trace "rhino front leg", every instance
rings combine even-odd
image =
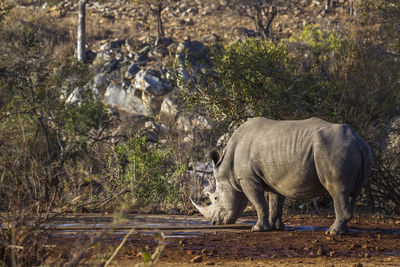
[[[267,202],[264,195],[264,191],[263,187],[261,183],[256,181],[256,179],[242,179],[240,183],[243,192],[251,203],[253,204],[256,210],[258,218],[257,223],[252,227],[252,231],[258,232],[261,231],[268,231],[272,230],[268,220],[268,211],[269,211]]]
[[[268,198],[269,208],[269,223],[272,228],[278,230],[284,230],[284,224],[282,220],[283,208],[285,197],[279,194],[271,192],[267,192],[266,194]]]

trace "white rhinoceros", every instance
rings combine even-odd
[[[317,118],[295,121],[277,121],[264,118],[254,118],[249,120],[236,130],[227,144],[225,152],[222,156],[216,150],[209,153],[214,164],[214,175],[216,179],[216,185],[215,192],[207,192],[212,204],[208,206],[201,206],[192,201],[198,210],[214,224],[226,224],[235,223],[249,201],[253,204],[257,212],[258,218],[257,222],[251,230],[255,231],[282,230],[284,226],[281,217],[285,197],[296,199],[308,199],[329,193],[333,199],[336,220],[326,233],[333,235],[347,232],[346,224],[351,219],[355,202],[358,195],[370,172],[373,161],[372,153],[369,147],[348,125],[330,123]]]

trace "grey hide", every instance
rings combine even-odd
[[[214,175],[216,179],[216,185],[215,192],[207,192],[212,204],[208,206],[201,206],[192,201],[195,206],[204,216],[215,224],[233,224],[243,211],[249,201],[253,204],[257,212],[258,220],[251,230],[256,231],[282,230],[284,226],[281,217],[285,197],[301,200],[323,195],[330,194],[333,199],[336,220],[326,233],[333,235],[347,233],[346,224],[351,218],[355,201],[370,172],[373,162],[372,154],[369,147],[348,125],[330,123],[317,118],[295,121],[276,121],[263,118],[254,118],[249,120],[236,130],[229,141],[224,154],[220,155],[216,150],[209,153],[214,163]]]

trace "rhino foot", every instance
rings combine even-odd
[[[347,227],[342,225],[343,226],[337,226],[334,224],[324,233],[327,235],[331,235],[331,236],[344,234],[347,233]]]
[[[258,224],[258,223],[252,227],[252,231],[255,232],[260,232],[271,231],[272,229],[270,225],[268,223],[267,225],[263,224]]]
[[[273,227],[277,230],[284,230],[285,228],[285,226],[282,220],[280,218],[279,221],[278,219],[274,225],[276,227]]]

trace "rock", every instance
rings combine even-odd
[[[202,12],[201,11],[201,16],[208,16],[212,14],[211,11],[207,10],[206,10]]]
[[[233,34],[234,38],[238,41],[242,41],[247,38],[252,37],[257,37],[260,35],[254,31],[246,29],[247,28],[239,27],[238,27],[233,29]]]
[[[136,75],[134,84],[135,88],[136,88],[149,93],[156,96],[161,96],[169,92],[172,88],[171,84],[168,82],[163,80],[156,76],[156,72],[151,70],[140,70]]]
[[[205,140],[210,140],[213,135],[212,130],[214,126],[213,122],[205,115],[198,114],[191,112],[182,112],[177,115],[175,130],[182,132],[185,136],[182,143],[188,146],[199,145],[198,141]]]
[[[168,127],[165,125],[161,123],[159,123],[152,121],[147,121],[144,126],[145,126],[146,129],[150,129],[158,133],[164,133],[168,131]]]
[[[131,85],[127,88],[124,88],[123,83],[115,83],[108,86],[104,95],[104,102],[112,106],[116,106],[128,112],[136,115],[140,115],[148,117],[151,115],[149,109],[140,97],[138,97],[136,93],[137,89]]]
[[[187,56],[197,60],[203,59],[204,60],[208,60],[209,56],[209,48],[202,43],[198,41],[194,41],[186,40],[179,43],[176,52],[185,55],[186,55],[187,52]]]
[[[99,92],[106,88],[110,82],[110,80],[107,74],[101,73],[99,73],[94,76],[94,81],[93,88],[97,91]]]
[[[68,97],[66,101],[66,103],[73,104],[79,104],[83,97],[83,93],[87,91],[88,89],[88,87],[86,86],[82,87],[79,87],[75,88],[71,94]]]
[[[151,47],[148,45],[144,46],[138,53],[141,55],[147,55],[147,52],[148,54],[151,50]]]
[[[117,49],[121,48],[121,47],[125,42],[125,40],[115,40],[113,41],[106,45],[106,46],[108,50]]]
[[[175,54],[178,46],[178,43],[174,42],[172,42],[169,46],[168,44],[167,50],[169,51],[170,55],[171,55]]]
[[[202,69],[210,65],[209,54],[210,52],[208,47],[203,44],[203,43],[196,41],[193,42],[189,39],[179,43],[176,52],[177,71],[180,78],[186,83],[190,80],[191,76],[189,74],[188,68],[192,68],[194,75],[194,80],[197,80],[197,75]]]
[[[120,63],[115,59],[111,59],[111,60],[107,62],[101,67],[100,72],[105,73],[110,73],[115,70],[118,69],[119,65],[118,63]]]
[[[140,130],[141,135],[146,137],[146,140],[150,142],[154,142],[154,143],[158,142],[158,135],[161,134],[165,133],[169,130],[168,127],[163,124],[157,123],[153,121],[147,121],[146,123],[145,121],[144,127],[141,129]]]
[[[164,99],[161,105],[160,112],[160,120],[163,122],[171,123],[171,122],[175,121],[176,116],[178,112],[178,105],[175,103],[173,101],[171,97],[168,97]]]
[[[199,11],[198,10],[196,7],[192,7],[188,9],[187,12],[193,15],[198,14]]]
[[[213,123],[206,117],[200,114],[195,114],[187,112],[186,113],[182,113],[182,115],[178,117],[177,122],[177,129],[179,129],[185,132],[190,132],[196,130],[209,130],[213,129]]]
[[[217,42],[220,41],[220,37],[217,35],[213,33],[211,33],[203,37],[203,42],[207,43],[211,43],[212,44]]]
[[[106,50],[102,50],[98,52],[97,53],[95,60],[93,61],[93,65],[98,65],[103,64],[103,63],[112,59],[112,56],[110,52]]]
[[[147,61],[149,60],[147,54],[134,53],[134,59],[136,62],[136,64],[141,65],[146,65]]]
[[[179,20],[179,24],[182,26],[193,26],[195,24],[192,18],[184,18],[186,19]],[[185,14],[182,15],[185,16]]]
[[[94,62],[95,58],[96,60],[97,53],[91,50],[86,50],[85,52],[86,58],[89,63]]]
[[[162,98],[158,97],[156,97],[150,94],[140,90],[136,90],[142,93],[141,98],[143,102],[143,104],[147,107],[149,111],[149,115],[153,117],[159,114],[162,102]]]
[[[96,96],[102,96],[102,95],[104,91],[111,82],[116,82],[120,81],[121,77],[120,70],[116,69],[110,73],[101,73],[101,72],[95,75],[93,80],[93,84],[91,88],[93,92]]]
[[[139,65],[136,63],[132,63],[134,64],[129,65],[127,71],[125,73],[125,77],[130,79],[134,78],[136,74],[140,71]]]
[[[151,57],[155,57],[162,58],[168,55],[169,54],[167,48],[166,48],[162,46],[156,46],[154,49],[149,52],[149,54]]]

